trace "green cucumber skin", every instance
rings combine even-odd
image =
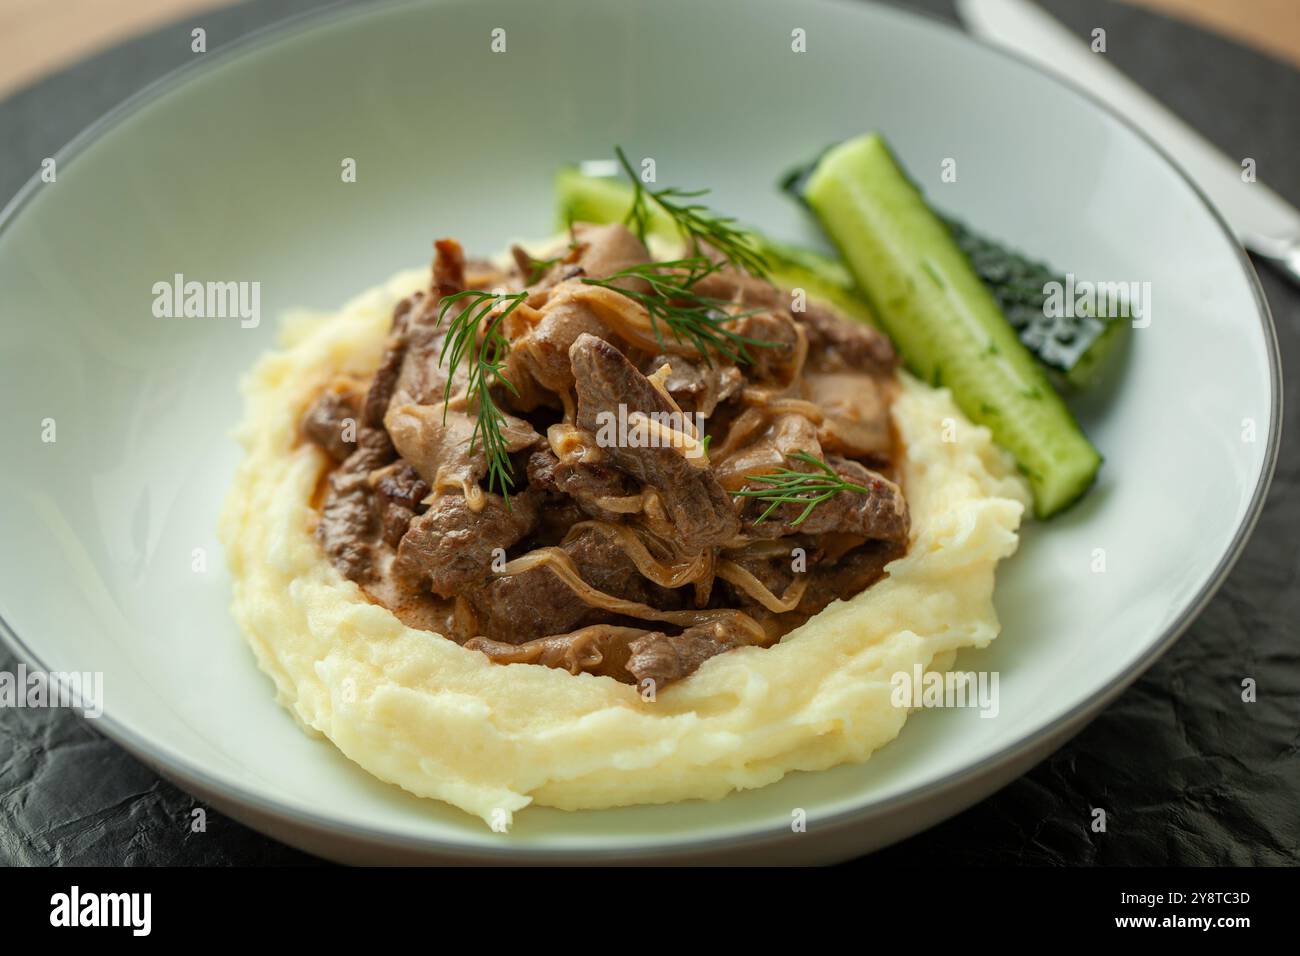
[[[563,168],[556,175],[555,190],[559,203],[560,226],[567,229],[571,222],[587,222],[601,224],[623,221],[632,203],[632,187],[620,180],[587,176],[574,168]],[[651,203],[649,233],[663,239],[672,239],[677,235],[671,219]]]
[[[997,442],[1012,453],[1033,488],[1036,515],[1049,518],[1075,502],[1093,483],[1102,458],[1087,440],[1033,356],[1025,348],[942,221],[935,216],[880,137],[874,134],[843,142],[825,153],[806,184],[804,195],[872,304],[909,368],[926,381],[950,388],[959,407],[975,422],[988,426]]]
[[[1083,391],[1095,384],[1106,363],[1122,348],[1129,324],[1121,317],[1065,316],[1049,317],[1045,310],[1047,282],[1066,284],[1066,279],[1045,263],[1033,260],[1001,243],[972,231],[959,221],[939,214],[958,246],[966,255],[976,274],[989,289],[1006,319],[1016,330],[1021,341],[1048,372],[1051,381],[1063,391],[1074,392]]]
[[[874,325],[878,324],[871,308],[858,292],[851,274],[843,264],[834,258],[812,250],[776,242],[755,233],[757,248],[770,265],[770,277],[775,285],[785,289],[803,288],[812,298],[822,300],[849,316]],[[624,219],[632,201],[632,188],[620,180],[590,177],[570,168],[557,173],[556,186],[561,223],[566,229],[570,222],[580,221],[598,223],[620,222]],[[648,233],[666,240],[675,239],[678,234],[670,218],[653,207]]]

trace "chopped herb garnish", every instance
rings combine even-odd
[[[733,218],[718,215],[700,203],[690,201],[709,193],[708,189],[686,190],[671,187],[655,190],[647,188],[620,147],[616,146],[615,152],[634,189],[633,201],[625,220],[642,241],[646,241],[651,214],[648,202],[653,202],[669,216],[695,256],[703,255],[706,245],[717,251],[727,262],[760,278],[767,278],[769,267],[766,258],[762,255],[752,234],[738,225]]]
[[[561,261],[562,257],[555,257],[547,259],[537,259],[528,254],[528,266],[529,272],[525,284],[532,285],[538,282],[550,269]]]
[[[770,503],[754,523],[761,523],[777,508],[785,504],[805,504],[802,513],[790,525],[796,528],[808,517],[816,506],[842,492],[849,491],[869,495],[869,489],[846,480],[823,461],[799,450],[789,456],[794,459],[816,467],[817,472],[803,472],[784,468],[770,474],[745,476],[747,481],[757,482],[770,487],[747,489],[733,493],[738,497],[750,497]]]
[[[498,489],[509,508],[509,488],[513,483],[510,459],[502,429],[506,422],[505,415],[492,396],[489,386],[496,381],[517,395],[516,387],[500,374],[511,345],[501,329],[503,320],[527,298],[527,292],[512,293],[465,290],[442,299],[438,322],[442,321],[454,303],[464,300],[468,304],[451,322],[438,361],[448,366],[448,379],[444,392],[444,402],[450,402],[455,374],[463,365],[466,370],[466,398],[477,403],[476,423],[471,436],[471,453],[481,437],[487,463],[489,492]],[[481,338],[479,332],[486,318],[487,323]],[[444,423],[448,408],[444,405]]]
[[[711,352],[718,352],[736,363],[749,363],[751,359],[747,346],[771,346],[778,343],[744,336],[727,327],[727,323],[754,313],[753,311],[731,314],[726,311],[729,301],[700,294],[695,287],[701,279],[718,271],[722,266],[702,256],[646,263],[620,270],[602,278],[583,278],[581,282],[615,291],[641,305],[649,315],[652,329],[662,349],[665,343],[662,329],[665,325],[677,342],[689,341],[711,366]],[[626,288],[618,282],[630,278],[644,280],[650,287],[649,292]]]

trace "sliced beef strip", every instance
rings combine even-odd
[[[627,226],[621,223],[602,224],[574,223],[573,236],[576,242],[576,264],[584,276],[592,278],[605,278],[614,273],[650,262],[651,258],[645,246]]]
[[[415,468],[436,494],[448,488],[464,490],[480,481],[488,473],[488,463],[482,439],[477,433],[477,417],[475,411],[446,405],[441,402],[426,405],[400,404],[394,400],[385,416],[384,423],[399,454]],[[502,412],[501,435],[506,452],[511,454],[537,446],[543,440],[527,421]]]
[[[588,304],[569,294],[574,290],[570,284],[558,288],[556,292],[541,309],[541,320],[513,343],[511,359],[521,362],[535,381],[543,387],[555,393],[569,393],[574,388],[573,374],[569,356],[570,348],[579,336],[585,333],[608,339],[611,333]]]
[[[788,384],[794,376],[799,352],[799,333],[789,314],[778,311],[760,311],[742,315],[728,323],[728,328],[736,334],[755,344],[744,344],[744,350],[749,360],[745,367],[745,375],[754,382]]]
[[[497,577],[466,593],[478,616],[478,635],[511,644],[519,644],[542,637],[569,632],[585,626],[614,621],[618,616],[607,610],[586,604],[572,589],[546,566],[540,566],[520,573]],[[581,530],[559,545],[569,556],[582,579],[597,590],[615,597],[661,608],[673,608],[682,606],[683,596],[674,591],[657,585],[643,577],[635,565],[615,539],[593,528]]]
[[[865,323],[843,318],[833,308],[811,299],[801,311],[793,311],[790,293],[767,282],[726,267],[697,283],[696,290],[699,294],[736,302],[750,308],[760,308],[791,317],[804,328],[808,336],[810,364],[824,371],[857,370],[886,375],[891,374],[897,365],[897,357],[888,338]]]
[[[604,278],[615,272],[651,261],[649,254],[639,239],[621,224],[598,225],[574,224],[574,245],[542,282],[531,287],[535,292],[529,303],[538,305],[540,317],[536,324],[514,340],[507,361],[507,377],[519,388],[527,392],[521,373],[549,392],[567,396],[575,386],[568,352],[575,340],[584,333],[607,339],[612,337],[610,330],[581,295],[589,287],[567,280],[581,277]],[[628,288],[649,289],[643,279],[618,279],[618,284]],[[521,272],[526,264],[525,255],[516,257]]]
[[[814,565],[809,571],[810,579],[798,606],[783,617],[788,623],[787,630],[799,625],[837,599],[849,599],[869,587],[885,575],[885,566],[905,553],[903,544],[891,541],[871,541],[831,563]]]
[[[396,548],[408,529],[410,522],[423,508],[421,503],[431,490],[428,484],[410,464],[401,461],[385,470],[374,484],[376,505],[379,509],[382,539],[391,547]]]
[[[492,560],[496,549],[508,550],[530,533],[537,522],[541,495],[530,490],[510,497],[509,507],[501,496],[487,495],[483,509],[474,512],[462,495],[448,494],[437,497],[425,513],[414,518],[399,544],[394,567],[397,573],[443,597],[453,597],[466,587],[490,577]]]
[[[381,522],[375,508],[369,478],[371,472],[389,463],[396,455],[385,431],[362,426],[359,430],[356,450],[331,473],[316,532],[323,549],[336,568],[349,579],[363,583],[373,578],[375,549],[381,535]]]
[[[363,405],[364,422],[373,427],[381,427],[405,359],[408,332],[412,316],[424,313],[425,292],[416,292],[398,302],[393,312],[388,340],[378,368],[368,390]]]
[[[430,294],[421,297],[399,314],[395,312],[394,323],[387,349],[366,408],[367,416],[374,414],[381,421],[391,404],[427,404],[444,399],[449,376],[447,365],[442,360],[442,349],[452,318],[465,307],[464,302],[453,305],[445,319],[441,316],[443,299],[465,289],[465,259],[459,244],[452,240],[440,240],[434,244],[436,250]],[[467,371],[463,365],[456,370],[451,389],[453,395],[465,389]]]
[[[701,296],[736,303],[746,307],[773,310],[788,309],[790,301],[789,295],[768,281],[746,274],[727,265],[705,277],[695,284],[694,291]],[[705,253],[717,261],[716,253],[706,249]]]
[[[820,458],[822,453],[818,437],[818,428],[802,414],[791,412],[776,415],[758,432],[724,459],[718,461],[715,466],[715,473],[724,488],[731,491],[739,490],[747,485],[747,476],[771,473],[789,465],[790,456],[799,452]]]
[[[659,630],[611,624],[590,625],[568,633],[547,636],[516,645],[477,636],[466,643],[465,648],[480,651],[497,663],[529,663],[568,670],[571,674],[590,673],[638,685],[650,681],[656,692],[694,672],[703,662],[716,655],[746,643],[745,638],[721,621],[688,628],[675,636]]]
[[[724,652],[748,643],[744,636],[723,622],[713,622],[686,629],[673,637],[662,633],[650,633],[632,641],[629,646],[630,655],[625,666],[626,671],[638,685],[651,680],[658,691],[668,685],[689,675],[707,660]]]
[[[848,599],[867,588],[884,576],[886,565],[906,553],[902,543],[887,541],[870,541],[860,543],[843,553],[826,553],[814,539],[790,538],[791,547],[800,546],[806,549],[807,584],[798,604],[791,611],[780,613],[769,611],[740,588],[728,582],[721,582],[720,606],[738,608],[760,623],[773,641],[806,621],[837,599]],[[790,555],[775,555],[768,557],[731,556],[733,560],[752,573],[772,594],[783,595],[797,578]]]
[[[544,500],[540,509],[539,522],[531,535],[521,546],[521,552],[540,547],[558,546],[568,535],[573,525],[593,517],[582,510],[573,499],[563,495],[544,492]]]
[[[355,391],[327,388],[309,408],[302,421],[301,429],[304,436],[320,447],[336,461],[343,462],[356,450],[356,435],[361,419],[362,396]]]
[[[570,674],[587,673],[613,677],[627,682],[630,678],[625,668],[629,655],[629,643],[652,632],[642,628],[599,623],[569,633],[552,635],[517,644],[476,637],[464,643],[467,649],[478,650],[497,663],[527,663],[567,670]]]
[[[435,257],[433,265],[433,287],[439,297],[445,297],[464,291],[466,287],[465,275],[466,269],[466,259],[460,243],[452,239],[435,240]]]
[[[601,224],[574,223],[569,243],[537,258],[518,246],[512,247],[515,271],[520,283],[534,293],[545,291],[568,279],[581,276],[604,278],[616,272],[649,262],[651,258],[644,244],[622,223]],[[636,284],[636,280],[627,280],[627,284]]]
[[[428,402],[442,399],[447,381],[446,367],[441,364],[441,351],[449,322],[439,322],[442,298],[465,289],[465,258],[459,244],[452,240],[439,240],[436,244],[430,293],[417,292],[398,302],[394,310],[390,334],[379,366],[366,397],[363,412],[366,423],[379,428],[395,395],[403,402]],[[458,370],[457,379],[463,379],[463,372]]]
[[[548,448],[533,452],[528,459],[527,469],[530,485],[572,499],[586,516],[616,521],[623,519],[623,515],[609,511],[601,505],[601,499],[629,497],[638,493],[638,488],[628,476],[619,470],[598,464],[574,461],[562,461]]]
[[[679,355],[659,354],[641,364],[642,371],[649,377],[666,365],[670,368],[663,385],[683,411],[709,416],[718,405],[736,395],[744,384],[744,375],[735,365],[716,362],[710,365],[702,361],[695,361]]]
[[[816,506],[802,523],[794,525],[806,506],[796,503],[782,504],[762,521],[758,520],[770,503],[759,498],[746,498],[742,511],[743,533],[753,538],[770,539],[793,534],[820,535],[835,532],[858,535],[871,539],[906,543],[910,524],[908,508],[901,489],[893,482],[855,461],[828,455],[825,462],[847,481],[869,490],[867,494],[849,490],[840,492]],[[807,466],[793,460],[788,467],[806,470]]]
[[[888,386],[876,376],[867,373],[846,371],[807,374],[804,381],[805,396],[823,410],[823,420],[818,430],[819,443],[827,450],[848,457],[883,462],[890,461],[893,451],[893,433],[890,420]]]
[[[883,376],[891,375],[899,363],[889,338],[867,324],[842,318],[833,310],[819,303],[810,301],[805,311],[792,314],[795,320],[801,324],[808,334],[810,367],[820,371],[856,370]]]
[[[604,449],[615,466],[657,491],[665,511],[679,535],[679,545],[689,553],[714,546],[733,537],[740,526],[732,502],[710,470],[687,460],[681,449],[668,447],[630,448],[615,443]],[[618,418],[620,404],[626,407],[625,417],[636,410],[648,415],[672,413],[671,405],[617,348],[596,336],[584,334],[577,339],[569,352],[577,388],[577,425],[599,435],[603,412]]]

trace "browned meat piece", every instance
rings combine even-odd
[[[788,542],[789,547],[771,554],[759,555],[739,553],[725,556],[754,576],[769,592],[779,597],[786,593],[796,579],[793,551],[796,546],[804,550],[805,569],[817,562],[818,556],[815,546],[805,537],[791,537]],[[739,603],[748,604],[744,591],[725,581],[724,586],[734,593]]]
[[[458,408],[448,408],[442,403],[427,405],[400,404],[393,401],[383,421],[399,454],[415,468],[436,494],[451,488],[468,494],[488,472],[486,455],[481,437],[475,438],[477,419],[474,413]],[[501,432],[508,453],[525,450],[538,444],[542,439],[526,421],[505,413]]]
[[[380,523],[372,498],[372,490],[368,480],[370,472],[387,464],[394,457],[394,450],[386,433],[381,430],[362,427],[358,433],[357,449],[331,473],[316,533],[324,551],[336,568],[349,579],[362,583],[372,578],[375,547],[380,535]]]
[[[439,297],[446,297],[466,290],[465,274],[466,262],[463,250],[459,242],[452,239],[435,240],[435,257],[433,267],[433,283],[434,289]]]
[[[742,516],[744,534],[761,539],[777,538],[792,534],[820,535],[834,532],[858,535],[871,539],[906,543],[909,527],[909,513],[902,491],[896,484],[856,462],[829,455],[826,462],[845,480],[868,489],[868,494],[845,490],[816,506],[800,525],[793,525],[805,508],[797,503],[783,504],[762,521],[757,520],[771,503],[759,498],[745,498]],[[809,467],[793,460],[788,467],[802,469]]]
[[[409,464],[399,463],[382,471],[374,485],[377,505],[380,509],[381,537],[391,547],[396,548],[409,527],[410,522],[421,509],[421,503],[431,490],[429,486]]]
[[[530,547],[540,547],[557,546],[566,538],[574,524],[593,517],[581,509],[572,498],[547,493],[540,509],[538,525],[525,544]]]
[[[720,621],[692,627],[673,637],[660,633],[651,633],[632,641],[629,647],[630,655],[626,664],[626,670],[638,685],[647,680],[653,681],[656,690],[661,690],[668,685],[689,675],[708,659],[747,642],[742,635]]]
[[[397,504],[414,511],[431,491],[430,487],[420,476],[417,470],[407,462],[402,462],[376,476],[375,489],[380,499],[386,503]]]
[[[611,511],[602,505],[602,499],[628,498],[639,493],[636,485],[621,471],[600,465],[574,461],[562,461],[547,447],[535,452],[529,457],[527,468],[530,485],[556,494],[571,497],[586,515],[618,521],[623,515]]]
[[[805,312],[794,313],[794,318],[807,330],[809,345],[809,365],[819,371],[854,370],[879,375],[891,375],[897,366],[897,357],[889,340],[881,333],[865,323],[842,318],[832,310],[818,303],[809,301]]]
[[[626,682],[631,679],[625,668],[629,653],[628,645],[634,640],[651,633],[641,628],[604,624],[597,624],[565,634],[558,634],[532,640],[518,645],[479,637],[467,641],[464,646],[468,649],[480,651],[497,663],[529,663],[568,670],[572,675],[583,672],[612,677]]]
[[[365,398],[363,413],[366,424],[377,428],[381,427],[405,359],[407,348],[407,337],[413,316],[424,316],[424,292],[416,292],[398,302],[392,316],[389,338],[379,366]]]
[[[549,635],[565,633],[584,626],[611,621],[617,616],[607,610],[587,604],[547,566],[541,566],[516,574],[498,577],[466,593],[479,617],[477,634],[506,643],[518,644]],[[572,561],[580,577],[597,590],[617,598],[662,608],[679,608],[684,600],[677,592],[657,585],[643,577],[616,539],[593,528],[580,531],[560,546]]]
[[[540,496],[527,491],[510,497],[509,508],[501,497],[487,494],[481,511],[472,510],[463,496],[452,494],[436,497],[427,512],[413,519],[398,548],[395,569],[398,574],[444,597],[452,597],[465,587],[482,581],[491,575],[491,566],[496,549],[507,550],[530,533],[537,521]]]
[[[557,393],[569,393],[574,385],[569,353],[571,346],[580,335],[587,333],[606,339],[611,334],[588,304],[572,296],[574,286],[566,285],[558,288],[556,292],[541,309],[542,320],[515,341],[511,355],[512,363],[521,362],[529,374],[543,387]]]
[[[721,486],[730,491],[736,491],[746,486],[746,476],[771,473],[785,467],[790,456],[798,451],[819,458],[821,453],[817,427],[803,415],[791,412],[774,416],[768,425],[724,458],[720,457],[714,468]]]
[[[573,674],[584,672],[611,677],[625,683],[652,682],[656,692],[694,672],[705,660],[747,642],[742,635],[719,621],[690,628],[677,635],[669,635],[662,631],[607,624],[591,625],[566,634],[552,635],[516,645],[478,637],[466,642],[465,648],[481,651],[496,663],[530,663],[567,670]]]
[[[404,338],[402,359],[391,389],[389,407],[396,404],[429,404],[444,400],[448,378],[448,368],[441,355],[448,327],[453,317],[459,312],[461,303],[454,306],[444,322],[438,323],[440,307],[435,300],[425,299],[418,315],[414,315]],[[467,369],[462,365],[456,371],[451,391],[453,395],[465,390]]]
[[[818,441],[824,449],[854,458],[868,458],[885,463],[892,457],[893,441],[886,385],[877,377],[861,372],[829,372],[808,374],[805,379],[805,396],[823,410],[824,418],[818,430]]]
[[[724,267],[700,280],[693,289],[701,296],[736,303],[746,307],[773,310],[788,310],[790,302],[789,295],[769,282],[741,272],[729,267]],[[717,258],[711,251],[705,250],[713,258]]]
[[[620,271],[650,262],[651,258],[644,244],[622,223],[600,225],[577,223],[573,226],[574,239],[578,242],[576,249],[576,263],[582,275],[592,278],[603,278]]]
[[[403,402],[426,403],[442,399],[448,379],[446,367],[441,363],[441,351],[451,316],[439,323],[442,298],[465,289],[465,259],[460,245],[452,240],[439,240],[436,244],[431,294],[416,293],[400,301],[394,309],[391,331],[381,362],[364,403],[365,422],[379,428],[395,394]],[[463,387],[464,371],[459,369],[452,393]]]
[[[734,396],[744,386],[744,375],[737,366],[715,362],[711,365],[702,361],[695,361],[679,355],[660,354],[642,364],[642,371],[649,377],[665,365],[669,365],[669,372],[664,381],[664,386],[683,411],[709,416],[718,405]]]
[[[796,609],[783,617],[788,621],[788,628],[792,628],[818,613],[833,601],[852,598],[884,576],[886,564],[902,556],[906,549],[900,543],[884,541],[872,541],[847,554],[832,564],[821,564],[811,567],[809,583]]]
[[[707,467],[699,467],[703,460],[687,460],[682,449],[669,447],[630,448],[615,443],[603,449],[617,467],[658,492],[662,505],[680,537],[678,542],[685,551],[692,552],[717,545],[735,535],[739,525],[731,500]],[[602,339],[583,334],[569,351],[577,387],[577,425],[597,435],[607,414],[619,418],[619,405],[624,405],[624,418],[633,413],[672,415],[671,405],[619,350]]]
[[[361,415],[361,396],[353,391],[327,388],[309,408],[302,421],[301,429],[304,436],[322,449],[339,463],[346,460],[356,448],[356,436]]]
[[[744,348],[749,360],[744,369],[747,377],[758,382],[788,384],[794,375],[799,356],[799,334],[788,313],[777,311],[763,311],[742,316],[728,323],[728,329],[750,341],[764,344],[745,344]]]
[[[459,244],[451,240],[438,240],[435,254],[431,294],[413,301],[406,309],[395,313],[393,329],[380,372],[367,405],[367,416],[374,412],[381,419],[391,404],[428,404],[443,399],[448,381],[448,368],[441,358],[442,347],[451,321],[464,307],[463,303],[454,304],[445,318],[441,317],[443,298],[465,290],[465,259]],[[457,368],[452,387],[452,395],[464,390],[466,379],[466,368]]]

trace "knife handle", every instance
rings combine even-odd
[[[1246,245],[1255,255],[1272,266],[1296,285],[1300,287],[1300,235],[1284,238],[1252,238],[1247,240]]]

